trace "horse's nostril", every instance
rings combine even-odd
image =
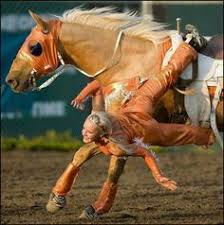
[[[12,88],[16,88],[14,87],[18,86],[18,81],[15,79],[7,79],[6,81]]]
[[[6,83],[10,84],[14,81],[12,79],[8,79],[7,78]]]

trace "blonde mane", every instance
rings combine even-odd
[[[76,8],[69,10],[65,11],[59,19],[63,22],[70,23],[76,23],[80,24],[87,25],[108,30],[117,31],[122,25],[128,24],[137,20],[141,20],[141,22],[134,26],[124,30],[124,34],[129,36],[133,36],[156,42],[162,41],[169,35],[170,31],[165,29],[168,25],[160,23],[153,21],[152,15],[149,15],[142,17],[137,16],[137,13],[133,11],[129,11],[124,13],[115,12],[115,8],[111,7],[103,7],[101,8],[94,8],[90,10],[83,10],[80,8]]]

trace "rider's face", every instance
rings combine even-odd
[[[82,131],[83,138],[83,142],[85,143],[89,143],[93,141],[97,141],[95,140],[99,139],[100,135],[100,131],[99,129],[91,120],[87,119],[84,123]]]

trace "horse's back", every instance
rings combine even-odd
[[[218,59],[223,59],[223,35],[216,35],[212,37],[208,42],[207,46],[202,50],[201,51],[200,53],[213,58]]]

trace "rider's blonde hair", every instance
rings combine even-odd
[[[86,118],[92,121],[101,131],[102,133],[101,132],[102,137],[104,135],[110,135],[112,132],[112,125],[110,119],[108,115],[105,111],[92,111],[92,113]]]

